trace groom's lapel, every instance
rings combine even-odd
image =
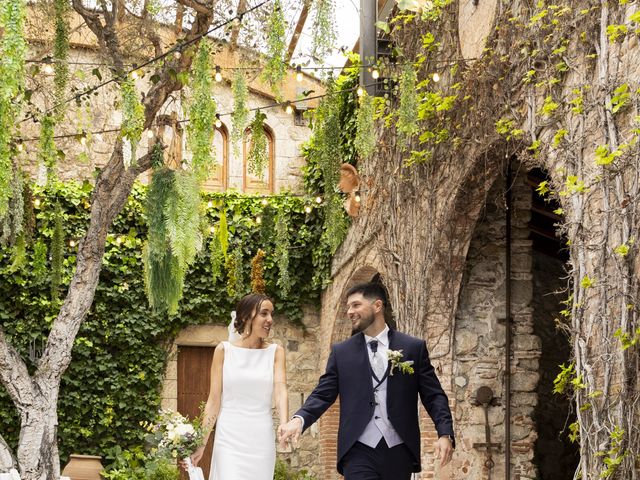
[[[365,343],[364,334],[360,332],[355,339],[354,346],[355,351],[353,352],[354,358],[353,368],[356,373],[355,377],[358,379],[358,384],[353,385],[354,388],[363,389],[362,391],[370,391],[373,395],[373,389],[370,364],[366,345]]]
[[[394,375],[389,375],[387,378],[387,404],[390,405],[393,401],[397,385],[398,374],[397,369],[394,371]],[[397,345],[397,340],[394,329],[389,329],[388,335],[388,339],[389,343],[388,348],[390,350],[398,350]]]

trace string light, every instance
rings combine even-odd
[[[357,95],[360,97],[364,94],[364,89],[362,87],[358,87],[356,91]]]
[[[300,65],[297,65],[296,68],[296,73],[295,77],[297,82],[301,82],[303,79],[302,69]]]
[[[305,206],[304,210],[307,214],[311,213],[312,209],[309,205]]]
[[[318,195],[315,199],[315,202],[318,204],[322,203],[322,198],[319,196]]]
[[[119,235],[116,239],[116,242],[118,245],[122,244],[123,240],[124,239],[120,236]]]
[[[361,202],[361,198],[359,194],[356,194],[355,196],[355,200],[358,204],[359,203]]]
[[[47,62],[43,67],[43,72],[48,75],[49,75],[53,74],[54,70],[53,65],[52,67],[51,63]]]
[[[437,83],[438,82],[440,81],[440,77],[438,73],[437,72],[432,75],[432,77],[433,81]]]
[[[137,80],[140,76],[139,72],[137,70],[133,70],[130,75],[132,80]]]
[[[287,114],[292,114],[293,112],[293,107],[290,101],[287,101],[285,110]]]
[[[24,149],[24,145],[22,141],[18,141],[16,145],[16,148],[18,152],[22,152]]]
[[[372,71],[372,77],[375,81],[376,80],[380,77],[380,73],[379,70],[374,68]]]
[[[37,198],[34,201],[34,206],[37,208],[39,208],[41,204],[41,200]]]
[[[261,201],[261,203],[263,206],[267,206],[268,204],[268,200],[265,198],[264,197]]]
[[[212,208],[213,206],[213,201],[209,200],[211,201],[208,201],[207,206],[208,208]]]
[[[87,136],[85,132],[82,132],[78,137],[78,141],[82,146],[86,146],[87,140]]]
[[[214,78],[216,82],[221,82],[223,78],[222,75],[220,66],[216,66],[215,69],[215,71]]]
[[[255,220],[257,224],[261,224],[262,222],[262,218],[259,216],[257,216]]]
[[[151,129],[147,131],[147,138],[149,139],[153,139],[155,135],[155,133]]]
[[[215,227],[213,226],[212,225],[209,229],[210,233],[213,234],[215,233]]]
[[[75,248],[76,242],[74,240],[70,240],[69,242],[69,246],[73,248],[74,246]]]
[[[217,128],[221,128],[222,124],[221,118],[219,113],[216,113],[215,127]]]

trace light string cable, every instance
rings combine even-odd
[[[135,68],[133,68],[100,83],[56,104],[52,107],[41,113],[45,115],[56,110],[63,105],[82,98],[111,83],[124,79],[135,71],[148,66],[158,61],[163,59],[176,51],[180,51],[204,37],[217,30],[237,20],[241,21],[244,16],[260,8],[272,0],[263,0],[262,2],[238,14],[234,17],[223,21],[215,25],[205,32],[200,34],[189,40],[181,43],[177,43],[165,52],[150,59]],[[18,122],[22,123],[29,120],[37,121],[35,113]]]

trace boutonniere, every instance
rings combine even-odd
[[[388,359],[391,365],[390,371],[389,375],[393,375],[394,369],[398,369],[402,373],[411,374],[415,373],[413,367],[414,360],[402,361],[403,355],[401,350],[388,350],[387,353]]]

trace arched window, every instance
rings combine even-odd
[[[223,191],[227,189],[229,155],[228,150],[228,130],[223,123],[219,128],[216,128],[213,142],[214,158],[216,167],[212,172],[210,177],[205,181],[203,186],[206,191]]]
[[[267,142],[267,146],[268,162],[264,169],[262,177],[250,173],[248,167],[248,160],[251,143],[251,129],[246,129],[243,144],[243,191],[246,193],[272,193],[274,189],[275,159],[275,145],[273,131],[265,124],[264,129]]]

